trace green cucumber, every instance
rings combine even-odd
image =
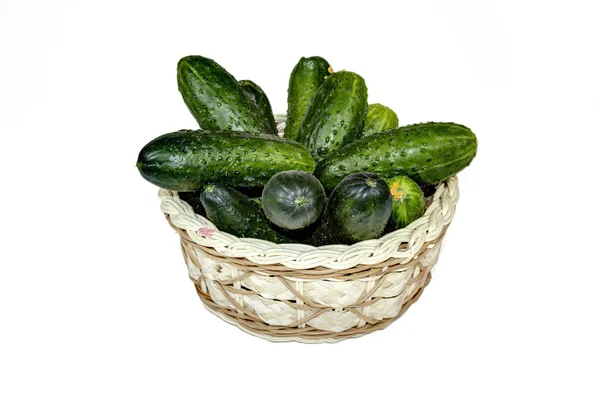
[[[261,113],[258,107],[233,76],[213,60],[200,56],[186,56],[179,61],[177,67],[177,78],[179,90],[185,103],[202,130],[216,131],[220,130],[249,132],[256,133],[272,133],[272,122]]]
[[[317,245],[336,244],[351,244],[360,241],[378,238],[384,230],[392,212],[392,199],[388,185],[379,177],[375,174],[369,173],[356,173],[348,176],[334,189],[328,200],[321,224],[315,233],[311,244]]]
[[[303,170],[310,173],[314,170],[314,161],[306,149],[301,144],[274,135],[219,131],[218,132],[182,130],[160,136],[144,146],[140,152],[136,166],[145,179],[162,188],[179,191],[195,191],[211,181],[233,186],[254,187],[263,185],[278,172],[288,170]]]
[[[204,187],[201,194],[201,202],[206,211],[208,219],[220,230],[242,238],[254,238],[261,239],[277,243],[287,243],[291,241],[271,228],[261,209],[255,202],[245,195],[234,189],[229,187],[217,184],[211,184]]]
[[[333,72],[328,62],[324,59],[317,56],[306,58],[302,57],[295,66],[290,76],[287,101],[288,103],[286,125],[284,131],[284,137],[298,141],[299,130],[304,116],[316,92],[328,76]]]
[[[447,179],[461,171],[470,164],[477,152],[477,140],[475,134],[467,127],[452,123],[440,123],[431,122],[401,127],[372,135],[358,140],[333,153],[318,163],[314,174],[321,182],[326,190],[331,190],[349,174],[357,172],[373,172],[386,179],[398,176],[408,176],[420,185],[431,185]]]
[[[399,121],[397,115],[392,109],[377,103],[373,104],[369,104],[368,107],[366,116],[364,129],[361,137],[365,137],[380,132],[399,127]]]
[[[422,216],[425,210],[426,200],[423,192],[419,186],[414,181],[407,177],[406,176],[396,177],[386,180],[391,192],[392,200],[392,213],[387,227],[392,230],[396,230],[406,227],[415,220]]]
[[[356,140],[363,130],[367,109],[367,88],[362,77],[352,72],[341,71],[333,74],[323,83],[315,95],[305,115],[300,128],[299,141],[303,143],[317,161],[343,146]]]
[[[325,207],[326,199],[324,188],[314,176],[304,171],[286,171],[275,174],[267,183],[262,191],[262,206],[266,216],[271,222],[279,227],[290,230],[306,228],[317,220],[321,215]]]
[[[270,130],[263,133],[277,134],[277,127],[275,121],[274,116],[271,105],[268,98],[262,88],[252,81],[250,80],[242,80],[238,82],[247,95],[251,98],[258,108],[259,112],[266,121],[269,121],[270,126]]]

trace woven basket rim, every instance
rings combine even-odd
[[[211,248],[226,257],[244,258],[258,264],[279,264],[296,269],[307,269],[322,266],[334,269],[344,269],[351,268],[359,264],[371,265],[380,263],[391,258],[402,258],[407,264],[426,243],[432,242],[439,237],[445,227],[451,223],[458,198],[458,181],[456,176],[438,184],[431,203],[423,215],[406,227],[387,234],[379,238],[363,241],[350,245],[335,244],[316,247],[311,245],[295,243],[287,244],[279,244],[260,239],[250,238],[239,238],[231,234],[221,231],[208,219],[195,213],[188,203],[180,199],[177,192],[161,188],[158,193],[161,200],[161,209],[175,227],[186,231],[190,239],[200,246]]]

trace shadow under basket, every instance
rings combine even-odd
[[[443,237],[453,217],[459,195],[457,178],[453,177],[438,185],[434,194],[429,198],[425,214],[405,228],[390,233],[378,239],[364,241],[351,245],[333,245],[317,247],[301,244],[278,244],[251,238],[239,238],[218,230],[208,219],[196,214],[188,203],[180,199],[177,192],[164,189],[160,189],[161,208],[170,224],[180,235],[183,255],[197,292],[207,309],[224,320],[253,335],[273,341],[293,341],[310,343],[338,341],[353,337],[358,337],[386,327],[401,316],[421,295],[431,278],[431,270],[437,261]]]

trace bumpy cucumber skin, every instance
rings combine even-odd
[[[137,166],[143,178],[160,187],[178,191],[194,191],[211,182],[217,182],[231,186],[250,187],[263,186],[277,172],[289,170],[301,170],[311,173],[314,169],[314,161],[306,149],[299,143],[272,135],[222,131],[211,132],[196,130],[183,130],[159,136],[143,147],[138,158]]]
[[[177,78],[179,90],[185,103],[202,130],[214,131],[218,130],[239,131],[257,133],[272,133],[272,124],[270,120],[265,118],[256,105],[233,76],[213,60],[200,56],[186,56],[179,61],[177,67]]]
[[[266,216],[271,222],[279,227],[290,230],[295,230],[305,228],[315,222],[321,215],[325,207],[326,197],[324,189],[320,182],[312,175],[303,171],[285,171],[276,174],[268,181],[263,190],[262,197],[262,206]]]
[[[242,88],[257,106],[260,114],[261,114],[265,121],[269,121],[270,126],[269,131],[263,133],[278,134],[277,128],[272,109],[270,102],[266,94],[259,85],[250,80],[242,80],[238,82]]]
[[[317,164],[314,174],[322,183],[326,190],[331,190],[349,174],[357,172],[373,172],[386,179],[398,176],[408,176],[420,185],[432,185],[449,178],[467,167],[475,157],[477,150],[477,140],[475,134],[467,127],[453,123],[430,122],[401,127],[362,138],[334,152]]]
[[[328,62],[320,56],[307,57],[309,58],[302,57],[295,66],[290,76],[287,101],[288,103],[286,125],[284,131],[284,137],[298,142],[300,126],[304,116],[316,92],[326,79],[331,73],[331,68]]]
[[[315,245],[338,244],[352,244],[360,241],[378,238],[384,230],[392,212],[392,199],[389,188],[383,179],[372,173],[356,173],[348,176],[334,189],[328,200],[321,224],[314,235],[314,240],[310,243]]]
[[[374,104],[369,104],[367,111],[364,128],[361,137],[364,137],[387,130],[399,127],[399,121],[395,112],[391,109],[379,103]]]
[[[289,243],[291,241],[271,228],[260,207],[257,203],[245,195],[232,188],[226,186],[214,184],[215,185],[207,185],[202,191],[200,198],[208,218],[219,230],[244,238],[254,238],[261,239],[277,243]]]
[[[341,71],[333,74],[323,83],[315,95],[305,115],[300,128],[299,141],[303,143],[317,161],[343,146],[356,140],[363,130],[367,109],[367,89],[364,79],[357,74],[346,71]]]
[[[401,177],[396,177],[386,180],[392,196],[392,213],[388,223],[388,229],[395,230],[403,228],[407,226],[415,220],[422,216],[426,205],[426,200],[424,194],[419,185],[408,177],[403,176]]]

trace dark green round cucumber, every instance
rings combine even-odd
[[[272,133],[272,122],[261,113],[258,107],[246,93],[237,80],[215,61],[201,56],[188,56],[183,58],[178,62],[177,71],[178,88],[186,105],[198,123],[201,129],[215,131],[219,130],[238,131],[257,133]]]
[[[386,180],[391,192],[392,200],[392,213],[388,225],[389,230],[395,230],[403,228],[407,226],[415,220],[422,216],[425,210],[426,199],[422,190],[417,183],[405,176],[396,177]]]
[[[327,202],[321,225],[317,230],[311,243],[315,245],[338,244],[351,244],[365,240],[378,238],[384,230],[392,212],[392,200],[389,187],[383,179],[372,173],[356,173],[348,176],[333,190]]]
[[[295,230],[305,228],[315,222],[321,215],[325,207],[326,197],[324,189],[320,182],[312,175],[303,171],[286,171],[275,174],[267,183],[262,191],[262,206],[266,216],[271,222],[279,227],[290,230]]]
[[[460,124],[430,122],[401,127],[378,133],[358,140],[334,152],[317,164],[314,174],[321,182],[326,190],[331,190],[349,174],[357,172],[373,172],[386,179],[398,176],[408,176],[420,185],[431,185],[447,179],[461,171],[470,164],[477,152],[477,140],[475,134],[468,128]]]
[[[363,130],[367,109],[367,89],[364,79],[357,74],[346,71],[341,71],[333,74],[323,83],[315,95],[305,115],[300,128],[299,141],[303,143],[317,161],[334,151],[357,139]]]
[[[278,132],[271,105],[268,98],[266,94],[259,85],[250,80],[240,80],[239,83],[245,92],[252,100],[258,108],[259,112],[266,121],[269,121],[270,127],[270,131],[263,133],[277,134]]]
[[[369,104],[367,111],[364,128],[361,137],[365,137],[380,132],[399,127],[399,121],[395,112],[391,109],[381,104],[376,103],[374,104]]]
[[[222,131],[215,132],[182,130],[160,136],[143,147],[138,157],[137,166],[141,174],[145,179],[162,188],[180,191],[194,191],[211,182],[216,182],[232,186],[249,187],[263,186],[277,172],[289,170],[303,170],[310,173],[314,170],[314,161],[306,149],[299,143],[272,135]]]
[[[208,219],[220,230],[242,238],[252,238],[261,239],[277,243],[289,243],[291,241],[274,230],[269,224],[258,204],[245,195],[232,188],[217,184],[212,184],[204,187],[201,194],[201,202],[206,211]]]
[[[299,130],[304,116],[316,92],[328,76],[333,72],[328,62],[320,56],[307,57],[309,58],[302,57],[298,62],[291,73],[289,82],[287,104],[288,102],[286,125],[284,131],[284,137],[289,139],[298,141]]]

